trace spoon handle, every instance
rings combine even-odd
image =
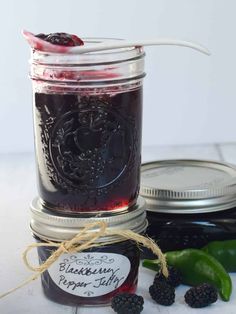
[[[174,39],[164,38],[159,38],[161,39],[147,40],[133,40],[135,41],[122,40],[118,42],[112,42],[104,44],[105,43],[98,44],[91,46],[81,46],[71,47],[69,51],[69,53],[73,54],[86,53],[91,52],[108,50],[120,48],[148,46],[163,45],[168,45],[181,46],[191,48],[203,53],[207,55],[210,55],[210,51],[206,48],[199,44],[187,41]]]

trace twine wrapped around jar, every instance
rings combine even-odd
[[[25,281],[21,284],[14,288],[0,295],[0,299],[12,293],[28,284],[33,281],[39,278],[62,254],[69,253],[78,253],[90,248],[102,246],[115,243],[118,241],[112,241],[104,242],[100,243],[95,241],[101,237],[115,235],[125,239],[123,240],[131,240],[148,248],[156,255],[157,255],[160,262],[160,268],[164,276],[168,278],[168,272],[166,260],[164,255],[161,251],[157,244],[151,239],[130,230],[117,230],[109,231],[107,228],[107,223],[101,221],[97,221],[92,223],[86,224],[82,230],[75,236],[71,240],[67,240],[59,243],[50,241],[49,242],[35,243],[29,245],[23,253],[23,260],[27,268],[35,272],[35,274],[31,276]],[[40,247],[46,247],[57,248],[49,257],[48,259],[39,266],[34,266],[30,264],[28,257],[29,252],[33,249]],[[96,227],[99,227],[99,230],[95,232],[91,231]]]

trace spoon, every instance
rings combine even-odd
[[[162,38],[150,40],[138,40],[130,41],[128,40],[112,41],[108,43],[103,43],[103,42],[88,46],[77,46],[71,47],[56,45],[50,43],[37,37],[33,34],[25,30],[22,30],[23,35],[29,43],[32,48],[43,51],[47,52],[58,53],[81,54],[86,53],[109,50],[121,48],[136,47],[148,46],[161,45],[168,45],[181,46],[191,48],[196,50],[207,55],[210,55],[210,51],[206,48],[201,45],[187,41],[175,39],[166,38]]]

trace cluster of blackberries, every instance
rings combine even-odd
[[[149,289],[149,292],[153,300],[162,305],[168,306],[173,304],[175,300],[175,288],[182,283],[182,277],[179,271],[172,267],[168,267],[169,275],[167,279],[161,273],[157,273],[152,284]],[[184,298],[186,303],[191,307],[195,308],[199,308],[207,306],[217,301],[218,296],[216,288],[209,284],[205,283],[198,286],[190,288],[185,294]],[[119,314],[138,314],[142,313],[144,301],[142,297],[135,294],[126,293],[122,293],[115,296],[112,300],[112,305],[113,310]]]
[[[176,269],[172,267],[168,267],[169,275],[166,279],[160,272],[156,275],[152,286],[150,286],[149,291],[152,298],[159,304],[168,306],[174,303],[175,299],[175,288],[182,283],[182,277],[180,272]],[[216,288],[209,284],[206,283],[190,288],[185,294],[184,298],[186,303],[191,307],[196,308],[201,308],[209,305],[215,302],[218,297]]]

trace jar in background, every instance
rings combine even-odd
[[[124,240],[124,238],[117,236],[106,236],[96,240],[100,245],[99,247],[91,248],[79,253],[66,253],[60,256],[41,276],[43,291],[47,298],[58,303],[69,305],[102,305],[109,304],[113,296],[121,292],[126,292],[135,293],[138,280],[138,273],[140,254],[137,244],[131,240]],[[60,242],[71,239],[81,231],[85,224],[98,221],[102,221],[106,222],[110,231],[129,229],[137,233],[143,233],[146,229],[147,225],[144,200],[140,197],[135,205],[125,212],[114,215],[107,213],[98,218],[90,216],[81,215],[77,217],[53,214],[43,207],[37,198],[33,201],[31,207],[31,229],[36,240],[40,242],[49,241]],[[42,247],[38,247],[38,254],[40,264],[44,262],[52,253],[57,248]],[[112,242],[116,242],[104,245],[104,242]],[[98,231],[98,228],[91,231]]]
[[[174,250],[189,248],[200,248],[212,241],[232,239],[236,238],[236,166],[220,162],[199,160],[163,160],[147,163],[142,165],[141,176],[141,187],[140,194],[147,200],[147,217],[149,224],[147,230],[147,235],[153,238],[164,252]],[[153,254],[145,249],[145,257],[151,257]]]
[[[134,204],[138,197],[140,182],[141,142],[142,120],[142,82],[144,75],[144,53],[142,47],[132,47],[101,52],[89,53],[75,55],[50,53],[36,50],[32,50],[30,77],[33,83],[33,105],[35,144],[38,179],[38,190],[41,204],[51,210],[66,213],[113,211],[121,211]],[[107,39],[84,39],[85,45],[110,41]]]

